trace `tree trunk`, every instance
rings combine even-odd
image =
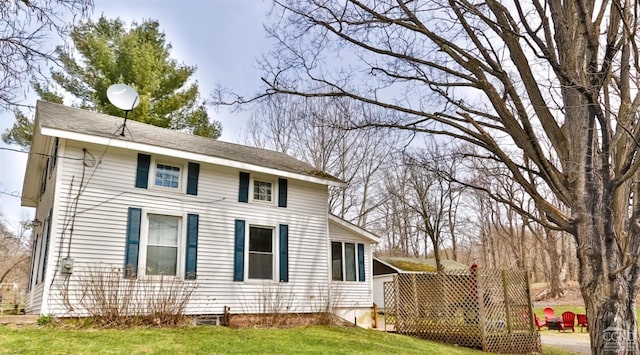
[[[564,294],[564,286],[562,282],[561,274],[560,270],[561,266],[561,259],[557,247],[557,237],[553,231],[546,230],[546,235],[547,249],[549,256],[549,268],[548,272],[549,280],[549,297],[558,298]]]
[[[489,264],[489,260],[487,247],[488,243],[487,237],[483,227],[481,230],[481,246],[483,261],[483,266],[488,268],[492,266]]]
[[[585,303],[587,316],[589,323],[591,344],[603,344],[591,350],[593,354],[639,354],[636,316],[636,304],[635,300],[636,294],[635,287],[630,287],[628,280],[620,275],[614,279],[587,280],[582,277],[581,289]],[[600,285],[594,287],[593,283]],[[600,321],[593,322],[596,319]]]
[[[434,257],[435,259],[437,272],[441,272],[445,270],[444,269],[441,263],[441,258],[439,250],[438,242],[438,238],[431,238],[434,248]]]
[[[585,198],[586,202],[576,213],[576,237],[579,266],[579,281],[589,323],[592,352],[596,354],[640,354],[636,315],[636,289],[640,268],[636,262],[638,246],[636,237],[627,239],[628,249],[636,253],[635,257],[623,252],[614,231],[615,211],[610,210],[611,194],[605,188],[599,189],[597,183],[589,182],[587,186],[587,193],[590,198]],[[636,235],[640,232],[636,218],[631,219],[629,235]]]
[[[570,249],[568,248],[568,244],[566,239],[563,234],[560,237],[560,244],[561,248],[560,251],[561,255],[560,276],[559,276],[563,283],[565,283],[571,279],[570,274],[569,266],[570,260]]]

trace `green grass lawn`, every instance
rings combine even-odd
[[[112,329],[104,330],[89,329],[73,330],[51,327],[28,327],[24,328],[0,327],[0,353],[23,354],[64,354],[68,353],[79,354],[133,354],[234,353],[324,354],[328,353],[353,354],[431,354],[476,355],[483,354],[479,351],[422,340],[378,331],[347,327],[324,327],[318,326],[284,329],[235,329],[219,326],[152,329],[142,328],[119,330]],[[571,353],[545,348],[543,353],[549,355],[562,355]]]

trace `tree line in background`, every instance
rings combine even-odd
[[[12,284],[14,283],[18,285],[20,290],[24,290],[28,280],[28,276],[30,265],[32,240],[30,231],[31,227],[26,220],[21,221],[17,228],[10,228],[0,213],[0,284],[7,283]],[[2,302],[0,290],[0,304]]]
[[[516,268],[530,270],[533,282],[548,281],[550,286],[543,296],[557,297],[562,295],[565,281],[577,279],[577,270],[574,241],[568,234],[546,228],[535,222],[538,212],[533,201],[499,164],[490,164],[478,158],[471,146],[440,138],[418,138],[411,133],[388,129],[345,129],[349,122],[384,115],[384,111],[343,99],[330,98],[312,99],[275,94],[254,107],[244,139],[246,144],[288,153],[345,181],[346,188],[331,188],[329,202],[332,213],[381,236],[382,241],[377,250],[378,255],[434,258],[439,268],[443,259],[453,260],[469,265],[473,263],[492,268]]]

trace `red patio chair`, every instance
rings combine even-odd
[[[555,312],[552,308],[548,307],[543,309],[543,313],[545,317],[545,321],[548,322],[551,320],[555,320],[556,316],[555,317]]]
[[[571,329],[574,333],[575,331],[574,326],[576,317],[575,313],[569,311],[565,311],[567,312],[562,313],[562,320],[563,330],[566,329]]]
[[[542,327],[547,326],[547,324],[546,322],[542,322],[536,314],[535,317],[535,326],[536,326],[538,331],[540,331]]]
[[[581,332],[583,332],[585,327],[588,332],[588,323],[586,314],[577,314],[577,325],[580,326],[581,326]]]

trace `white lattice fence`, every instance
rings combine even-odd
[[[395,276],[393,281],[385,283],[384,288],[386,316],[386,323],[395,325],[395,330],[399,333],[497,352],[532,352],[540,350],[540,340],[533,324],[533,312],[528,289],[528,280],[524,272],[509,270],[485,270],[471,269],[450,271],[443,273],[402,273]]]

